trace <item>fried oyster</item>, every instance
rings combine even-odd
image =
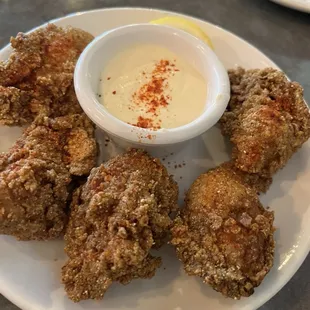
[[[72,177],[88,174],[95,164],[96,155],[96,143],[94,139],[94,129],[92,124],[84,114],[77,114],[53,119],[47,118],[38,119],[26,129],[23,135],[8,152],[0,155],[0,234],[12,235],[21,240],[44,240],[56,238],[62,234],[67,220],[66,209],[71,189]]]
[[[118,156],[97,168],[93,169],[86,184],[77,190],[74,195],[71,207],[71,214],[65,237],[65,250],[69,258],[62,270],[62,280],[69,298],[76,302],[85,299],[102,299],[109,286],[115,281],[125,284],[136,278],[152,278],[161,263],[161,259],[150,254],[150,249],[160,247],[163,243],[172,223],[169,214],[177,208],[178,187],[158,159],[151,158],[144,152],[137,150],[132,150],[121,156]]]
[[[37,115],[55,117],[59,116],[59,110],[60,106],[69,104],[65,97],[72,86],[73,82],[73,74],[76,62],[79,56],[88,43],[93,39],[92,35],[82,30],[71,27],[58,27],[52,24],[46,26],[27,34],[19,33],[15,38],[11,38],[12,53],[7,61],[0,61],[0,125],[22,125],[30,123]],[[75,104],[74,107],[79,108]]]
[[[250,173],[256,173],[264,177],[271,177],[275,172],[283,167],[294,153],[300,148],[302,144],[308,140],[310,136],[310,113],[308,108],[303,99],[303,91],[301,87],[298,83],[288,81],[284,73],[272,68],[248,70],[240,68],[229,71],[231,86],[231,98],[227,110],[222,117],[220,121],[223,134],[229,136],[231,141],[234,145],[232,155],[236,167],[243,171]]]
[[[201,175],[192,185],[186,196],[186,206],[175,220],[172,230],[172,243],[176,248],[177,256],[183,264],[185,271],[190,275],[199,276],[214,289],[229,297],[238,299],[242,296],[249,296],[254,293],[254,288],[260,284],[273,265],[274,248],[273,227],[274,214],[263,208],[255,191],[244,183],[240,176],[230,169],[226,169],[224,165]]]

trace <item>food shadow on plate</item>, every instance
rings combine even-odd
[[[218,302],[218,306],[221,305],[222,305],[228,308],[234,306],[237,302],[238,306],[242,306],[240,304],[240,301],[229,298],[221,298],[221,293],[218,292],[213,289],[210,285],[203,283],[203,280],[200,278],[196,277],[196,281],[199,285],[200,291],[203,296],[209,300],[215,300]],[[200,309],[198,310],[202,310],[204,309]],[[242,309],[240,308],[239,308],[240,310]],[[194,309],[197,310],[199,309]]]
[[[291,256],[289,254],[297,244],[302,227],[302,222],[304,215],[308,209],[309,201],[298,199],[301,197],[306,197],[305,193],[309,190],[309,180],[307,180],[305,171],[310,170],[310,160],[305,149],[310,147],[310,143],[308,142],[292,157],[284,168],[276,174],[270,189],[261,199],[264,206],[269,206],[275,213],[275,225],[276,229],[275,236],[276,245],[275,258],[275,264],[273,269],[271,272],[278,268],[280,269],[287,263]],[[278,240],[285,240],[286,246],[278,242]],[[297,178],[300,182],[295,182]]]
[[[308,190],[309,181],[307,177],[306,171],[310,169],[310,159],[307,154],[306,148],[310,149],[310,140],[296,153],[292,157],[288,162],[287,165],[274,176],[272,184],[270,188],[266,194],[262,195],[261,200],[264,206],[270,205],[271,209],[277,212],[280,208],[282,212],[284,208],[285,210],[290,208],[294,209],[294,200],[292,194],[296,197],[302,197],[304,192]],[[307,211],[308,207],[308,202],[305,202],[301,208],[299,202],[299,209],[301,209],[303,214]],[[300,182],[296,183],[297,178]]]
[[[303,172],[309,169],[310,161],[307,156],[306,151],[302,148],[293,156],[284,169],[278,172],[274,178],[273,184],[267,194],[261,199],[264,206],[270,205],[271,209],[275,211],[275,228],[276,226],[275,237],[276,245],[275,249],[274,266],[259,287],[255,291],[255,295],[264,294],[264,287],[271,287],[273,282],[277,282],[277,278],[282,276],[285,271],[281,272],[289,261],[294,255],[295,249],[298,245],[299,236],[301,229],[301,223],[303,216],[307,211],[309,202],[304,200],[298,200],[298,207],[294,197],[302,197],[308,189],[305,177],[305,182],[303,182]],[[294,182],[299,177],[301,186]],[[285,245],[280,243],[279,240],[285,240]],[[309,142],[304,147],[309,147]]]
[[[181,266],[176,257],[174,248],[169,245],[164,245],[161,249],[152,251],[152,255],[162,257],[162,266],[157,271],[154,277],[150,279],[138,279],[132,280],[129,284],[125,285],[114,283],[112,285],[107,291],[102,301],[93,301],[87,300],[79,302],[82,309],[134,309],[138,307],[140,303],[149,298],[155,300],[157,296],[168,296],[172,293],[173,287],[173,280],[180,276]],[[69,308],[72,303],[67,297],[65,297],[64,306],[65,308]]]
[[[60,261],[65,261],[66,257],[64,250],[64,242],[62,239],[43,241],[17,241],[14,237],[8,236],[1,236],[2,241],[6,243],[6,246],[14,247],[15,250],[23,255],[25,255],[35,261],[45,262]]]
[[[183,207],[185,194],[191,185],[198,176],[217,166],[223,162],[229,160],[229,145],[224,137],[221,135],[220,130],[217,126],[214,126],[204,134],[188,142],[183,149],[179,152],[168,157],[163,160],[162,161],[179,186],[179,205]]]
[[[95,136],[97,143],[98,147],[98,151],[97,166],[99,166],[113,157],[122,153],[125,151],[114,143],[108,136],[104,131],[99,128],[97,128],[95,132]]]

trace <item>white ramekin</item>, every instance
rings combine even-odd
[[[204,42],[188,33],[181,30],[166,26],[147,24],[136,24],[113,29],[102,34],[94,39],[86,48],[81,55],[77,63],[74,75],[74,84],[78,99],[84,111],[95,124],[106,132],[118,143],[125,147],[142,147],[147,148],[160,146],[164,148],[184,142],[205,132],[217,122],[227,107],[230,96],[230,85],[227,72],[213,51]],[[132,126],[111,115],[97,99],[101,74],[104,67],[114,55],[127,47],[139,44],[156,44],[166,48],[177,54],[196,68],[206,80],[207,95],[204,112],[191,123],[172,129],[161,129],[156,131]],[[188,109],[195,103],[195,94],[193,94],[193,100],[188,103]]]

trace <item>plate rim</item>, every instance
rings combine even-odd
[[[286,74],[273,60],[257,47],[243,38],[228,30],[218,25],[197,17],[179,12],[152,7],[146,7],[134,6],[132,7],[124,6],[122,7],[118,7],[102,8],[79,11],[67,14],[61,17],[55,18],[48,21],[27,31],[26,33],[30,33],[45,26],[49,23],[54,23],[72,16],[86,15],[103,11],[151,11],[181,16],[204,23],[217,28],[224,32],[225,32],[234,37],[234,39],[243,42],[253,49],[258,51],[265,56],[273,67],[282,71]],[[288,271],[284,275],[282,281],[279,286],[272,286],[270,291],[269,289],[262,300],[262,298],[252,303],[253,309],[257,309],[263,305],[276,295],[290,280],[302,265],[310,251],[310,236],[309,236],[304,246],[304,251],[302,251],[302,259],[295,259],[291,262],[291,266]],[[0,277],[0,293],[6,298],[20,308],[24,310],[46,310],[39,306],[31,305],[27,299],[21,299],[11,290],[7,288],[3,280]],[[10,44],[9,43],[0,48],[0,54],[2,54],[5,50],[9,48]],[[278,3],[287,1],[277,0],[270,0]],[[305,101],[306,105],[309,107],[308,103]]]
[[[294,0],[293,2],[289,0],[270,0],[273,2],[279,5],[281,5],[287,8],[293,9],[298,11],[306,13],[310,13],[310,3],[303,3],[303,1],[298,1]]]

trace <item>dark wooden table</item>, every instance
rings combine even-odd
[[[273,60],[293,79],[301,83],[304,87],[306,100],[310,103],[310,15],[284,8],[266,0],[126,0],[4,0],[0,0],[0,46],[7,44],[10,37],[20,31],[27,31],[53,18],[60,17],[73,12],[99,8],[122,6],[147,6],[171,10],[188,14],[201,18],[225,28],[231,31],[252,43],[264,52]],[[310,310],[310,255],[288,284],[273,298],[259,310]],[[0,310],[19,310],[12,304],[0,294]]]

